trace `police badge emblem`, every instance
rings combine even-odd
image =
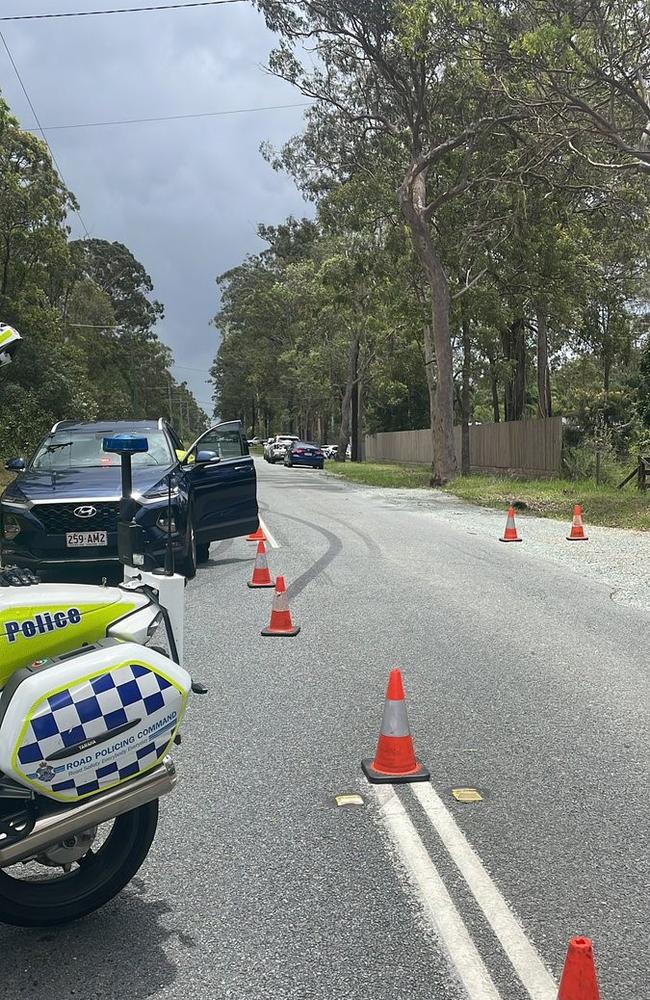
[[[35,776],[39,781],[46,782],[51,782],[56,774],[55,769],[46,761],[41,761],[36,769]]]

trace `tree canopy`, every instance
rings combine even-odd
[[[15,364],[0,371],[0,449],[6,457],[29,451],[44,432],[58,419],[97,420],[169,416],[187,438],[202,430],[206,417],[185,383],[178,384],[171,374],[172,353],[160,340],[154,327],[163,314],[163,305],[152,299],[153,285],[146,269],[123,244],[93,238],[71,241],[66,219],[77,203],[58,176],[45,143],[22,129],[0,96],[0,321],[17,327],[25,342]]]
[[[279,42],[269,58],[269,70],[290,81],[312,100],[303,131],[281,148],[261,151],[276,169],[287,171],[316,209],[313,223],[286,222],[287,234],[310,231],[297,260],[282,252],[269,229],[259,229],[270,248],[218,279],[224,298],[216,322],[224,337],[214,368],[217,408],[241,379],[241,414],[252,431],[307,430],[352,441],[355,456],[361,453],[361,432],[431,425],[434,447],[433,481],[442,482],[457,473],[452,424],[564,414],[588,436],[604,418],[626,447],[632,434],[643,434],[638,371],[645,348],[648,289],[648,44],[650,20],[646,6],[630,1],[476,3],[466,0],[257,0]],[[256,281],[264,296],[254,306]]]

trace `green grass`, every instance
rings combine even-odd
[[[582,506],[586,522],[597,525],[645,530],[650,530],[650,497],[638,491],[633,483],[620,491],[611,485],[597,485],[591,480],[519,480],[511,478],[482,475],[474,475],[469,477],[460,477],[446,487],[447,491],[470,502],[488,507],[505,508],[511,500],[526,504],[528,511],[539,516],[570,520],[574,504],[578,503]]]
[[[597,486],[591,480],[527,480],[478,474],[467,477],[460,477],[445,487],[446,491],[474,504],[505,510],[511,501],[518,501],[526,506],[520,511],[570,522],[575,503],[581,504],[587,524],[643,530],[650,530],[650,496],[639,492],[632,483],[620,491],[613,486]],[[428,488],[430,472],[429,467],[371,463],[343,463],[327,462],[326,469],[330,473],[364,485],[403,488]]]
[[[6,472],[4,469],[0,469],[0,491],[4,490],[7,484],[14,478],[14,474]]]
[[[338,462],[330,460],[325,463],[326,472],[350,481],[372,486],[407,488],[421,488],[428,487],[430,476],[430,468],[419,465],[399,465],[393,464]]]

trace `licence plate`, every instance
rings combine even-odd
[[[75,548],[82,547],[106,546],[108,543],[107,531],[94,531],[92,532],[70,532],[66,533],[66,546]]]

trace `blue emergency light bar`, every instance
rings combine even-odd
[[[113,453],[120,455],[132,455],[138,453],[144,453],[148,451],[148,440],[146,437],[123,433],[110,437],[103,438],[103,451]]]

